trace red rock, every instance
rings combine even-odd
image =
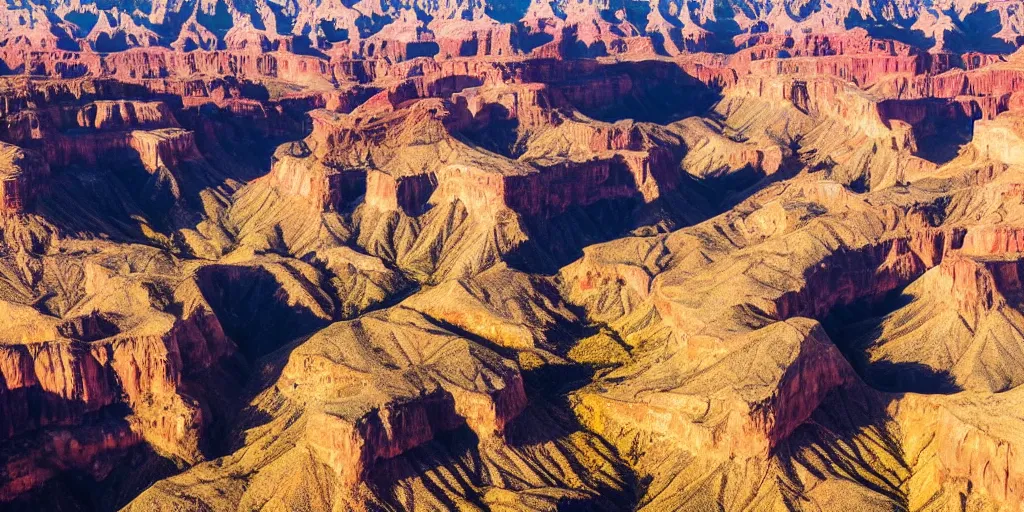
[[[41,487],[64,471],[79,471],[99,480],[107,476],[113,469],[115,458],[103,459],[104,455],[123,453],[129,448],[144,442],[137,430],[140,425],[130,422],[119,422],[68,430],[52,429],[40,441],[29,448],[0,462],[0,471],[6,475],[6,481],[0,488],[0,501],[9,502],[24,494]]]
[[[1018,253],[1024,252],[1024,229],[1020,229],[1010,226],[983,226],[969,229],[963,239],[961,250],[965,255],[978,256],[985,256]]]
[[[48,165],[39,155],[5,143],[0,143],[0,213],[8,214],[25,212],[28,207],[46,190],[50,170]]]
[[[936,290],[943,297],[951,297],[955,303],[960,314],[971,326],[976,326],[981,311],[991,310],[1005,303],[1005,299],[999,291],[994,276],[985,266],[967,258],[954,255],[944,259],[940,267],[940,274],[944,279],[938,280],[943,288]],[[1004,277],[1014,278],[1012,274]],[[1004,272],[1011,269],[1005,267]]]
[[[991,120],[987,117],[974,123],[974,135],[971,144],[986,158],[1007,164],[1016,165],[1024,163],[1024,149],[1021,144],[1024,140],[1024,118],[1017,112],[1006,112]]]

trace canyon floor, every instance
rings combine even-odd
[[[955,2],[936,10],[912,2],[767,4],[731,2],[650,3],[643,26],[634,10],[534,1],[512,16],[508,6],[373,6],[351,3],[159,5],[144,16],[117,6],[12,3],[0,8],[0,510],[111,511],[674,511],[679,510],[1024,511],[1024,55],[1017,2]]]

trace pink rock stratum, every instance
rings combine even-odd
[[[0,510],[125,511],[804,511],[1024,512],[1024,52],[1024,3],[1019,0],[707,0],[298,1],[86,2],[11,0],[0,6]]]

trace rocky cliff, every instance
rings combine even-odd
[[[8,4],[0,10],[0,506],[17,510],[750,510],[1013,510],[1018,502],[1020,360],[1024,358],[1020,254],[1024,249],[1019,113],[1022,108],[1019,4],[1015,1],[749,2],[339,2],[241,3],[230,0],[181,4]]]
[[[49,173],[49,165],[38,155],[24,150],[11,144],[0,144],[0,206],[5,214],[25,212],[45,190]]]

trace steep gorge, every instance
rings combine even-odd
[[[1019,254],[1024,251],[1020,40],[1017,3],[945,2],[932,10],[920,2],[630,2],[498,4],[236,3],[136,6],[11,4],[0,13],[0,509],[123,510],[1013,510],[1020,504],[1019,362],[1024,355]]]

